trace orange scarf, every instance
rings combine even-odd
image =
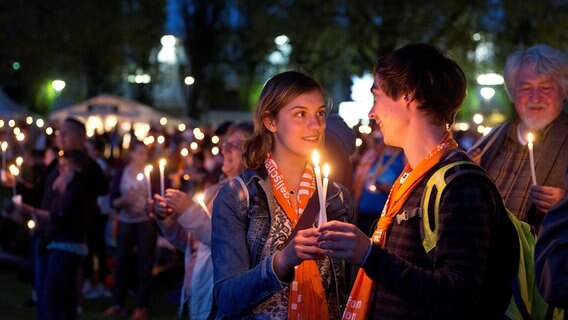
[[[394,217],[398,213],[427,172],[443,159],[448,153],[457,148],[457,144],[448,131],[446,132],[441,141],[413,170],[408,163],[390,191],[386,204],[383,209],[376,228],[371,239],[384,248],[386,244],[387,234],[394,221]],[[374,289],[374,281],[367,277],[363,269],[360,268],[357,275],[344,312],[342,319],[346,320],[351,319],[367,319],[369,314],[372,296]]]
[[[290,290],[288,308],[288,319],[299,319],[303,320],[310,319],[329,319],[329,315],[326,295],[321,280],[319,269],[315,260],[306,260],[296,267],[294,279],[290,286]],[[313,169],[310,165],[306,164],[305,169],[300,181],[300,185],[296,197],[298,205],[298,210],[294,210],[290,197],[290,193],[285,183],[284,179],[271,155],[268,154],[265,164],[271,183],[273,193],[280,206],[281,206],[292,223],[292,228],[296,225],[309,200],[316,190]]]

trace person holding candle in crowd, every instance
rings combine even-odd
[[[393,186],[376,228],[371,239],[353,225],[338,221],[332,221],[320,227],[319,247],[330,257],[344,259],[361,266],[348,301],[344,319],[502,319],[511,298],[510,282],[517,271],[518,249],[514,250],[517,238],[497,190],[489,178],[481,178],[482,169],[473,163],[471,169],[479,172],[456,176],[444,189],[439,206],[436,248],[428,253],[422,243],[423,217],[418,212],[427,181],[436,170],[447,164],[469,158],[458,147],[449,130],[466,94],[466,78],[461,68],[438,48],[424,44],[409,44],[379,58],[374,69],[374,82],[371,90],[375,100],[368,116],[377,123],[386,144],[403,149],[408,163]]]
[[[18,185],[18,192],[22,194],[22,202],[29,205],[23,212],[29,214],[34,210],[51,210],[52,201],[57,196],[55,186],[60,178],[58,159],[56,156],[47,166],[42,174],[31,188],[24,185]],[[47,246],[50,241],[50,222],[44,220],[35,225],[32,238],[32,254],[34,273],[34,288],[37,294],[39,319],[45,319],[47,312],[45,304],[45,298],[44,289],[47,264]],[[95,201],[84,201],[82,210],[87,211],[97,211],[96,197],[106,194],[109,188],[108,183],[99,165],[89,156],[83,174],[85,178],[81,180],[88,191],[88,195]],[[58,149],[67,151],[74,150],[85,151],[86,131],[84,123],[77,119],[70,117],[63,122],[57,132],[55,141]]]
[[[137,291],[136,307],[131,319],[148,319],[149,292],[158,230],[155,224],[146,213],[145,208],[148,193],[147,184],[144,178],[145,167],[148,161],[149,155],[147,147],[140,141],[134,140],[130,146],[129,161],[123,168],[116,171],[111,187],[110,197],[112,205],[117,211],[118,228],[116,253],[116,266],[113,292],[113,304],[104,311],[103,316],[115,316],[125,314],[124,305],[128,288],[128,283],[131,272],[135,272],[138,286]],[[133,253],[136,261],[136,268],[132,267],[130,260]]]
[[[568,115],[563,110],[564,103],[568,98],[568,59],[567,55],[546,45],[536,45],[526,50],[517,51],[508,57],[504,71],[505,85],[508,94],[515,106],[517,117],[495,128],[469,151],[470,156],[487,170],[494,179],[506,202],[507,207],[521,219],[533,225],[538,225],[548,210],[562,199],[566,192],[562,183],[562,178],[568,166]],[[531,168],[527,137],[529,133],[533,133],[534,168]],[[531,182],[531,170],[535,171],[536,185]]]
[[[248,123],[237,123],[229,127],[221,145],[221,152],[223,159],[222,170],[226,177],[216,184],[205,189],[202,193],[198,193],[192,198],[188,193],[175,189],[167,189],[164,197],[156,195],[157,206],[148,206],[155,209],[156,220],[164,236],[181,251],[185,251],[185,272],[178,317],[186,311],[189,319],[206,319],[212,309],[213,295],[213,267],[211,259],[211,213],[213,201],[221,187],[229,180],[238,175],[245,167],[242,157],[244,141],[251,136],[253,129],[252,125]]]
[[[295,225],[301,218],[311,198],[318,203],[313,167],[310,158],[313,150],[323,146],[327,107],[323,87],[312,77],[298,71],[288,71],[276,75],[267,81],[263,88],[253,116],[255,130],[253,136],[244,143],[244,158],[248,169],[221,189],[213,204],[212,221],[212,256],[214,271],[214,298],[217,319],[234,319],[238,318],[257,319],[339,319],[346,292],[343,260],[325,258],[324,251],[317,246],[318,232],[316,228],[308,228],[292,233]],[[339,184],[330,182],[325,203],[328,220],[352,220],[351,198],[347,190]],[[314,215],[312,220],[307,222],[312,226],[316,219]]]
[[[68,150],[63,152],[58,161],[59,176],[53,185],[54,191],[50,210],[30,208],[30,205],[23,204],[25,210],[32,212],[32,216],[39,221],[49,221],[51,225],[50,242],[48,246],[48,256],[45,273],[43,308],[43,318],[48,319],[77,319],[78,298],[76,291],[79,285],[79,271],[88,252],[87,243],[87,228],[95,213],[95,198],[91,197],[86,187],[87,183],[85,173],[88,161],[86,153],[78,150]],[[89,210],[85,210],[85,204],[90,203]]]

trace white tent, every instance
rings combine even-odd
[[[167,116],[167,115],[137,101],[127,99],[122,97],[107,94],[103,94],[91,98],[80,103],[56,110],[53,110],[48,117],[52,121],[61,122],[68,117],[79,117],[86,121],[93,117],[99,117],[102,119],[112,118],[116,120],[116,123],[142,123],[158,125],[161,118],[164,117],[168,119],[168,127],[181,123],[180,119],[174,119]]]

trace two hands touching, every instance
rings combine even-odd
[[[274,257],[273,264],[274,270],[279,279],[283,279],[296,266],[305,260],[319,260],[327,257],[343,259],[353,264],[360,265],[363,263],[367,253],[371,244],[369,237],[352,224],[339,221],[330,221],[318,228],[310,228],[298,231],[296,235],[282,250],[277,252]]]

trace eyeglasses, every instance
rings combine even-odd
[[[242,152],[243,145],[243,141],[241,140],[237,140],[239,141],[231,142],[233,143],[229,142],[226,141],[221,144],[221,151],[231,152],[232,151],[240,151]]]

